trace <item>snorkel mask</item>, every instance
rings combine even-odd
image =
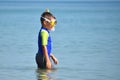
[[[50,23],[53,27],[57,24],[57,21],[55,20],[50,20],[46,18],[41,16],[41,18],[42,18],[46,21]]]

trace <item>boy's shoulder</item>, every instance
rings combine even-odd
[[[40,32],[42,36],[48,36],[49,35],[47,31],[43,29],[41,29],[41,32]]]

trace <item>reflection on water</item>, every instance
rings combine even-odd
[[[56,69],[49,70],[47,69],[37,69],[36,72],[37,80],[51,80],[55,79],[54,73],[58,70]]]

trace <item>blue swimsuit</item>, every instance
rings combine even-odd
[[[51,49],[52,49],[51,44],[51,39],[49,30],[43,27],[40,29],[40,30],[38,38],[38,54],[44,55],[43,54],[42,46],[42,42],[41,31],[43,30],[47,31],[48,34],[47,45],[46,45],[49,57],[50,57]]]

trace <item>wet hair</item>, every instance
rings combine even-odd
[[[53,17],[53,14],[49,12],[45,12],[41,15],[40,20],[42,25],[44,20],[42,17],[44,17],[50,20],[51,18],[51,17],[55,19],[56,19],[54,15]]]

